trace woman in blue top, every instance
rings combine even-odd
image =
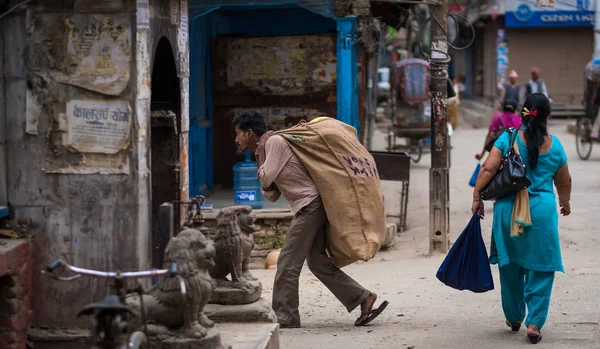
[[[541,329],[546,321],[555,272],[564,272],[561,255],[558,231],[558,215],[553,185],[557,188],[562,215],[567,217],[570,213],[571,178],[569,173],[565,151],[557,137],[548,135],[547,122],[550,112],[550,103],[547,97],[539,92],[526,97],[521,113],[523,124],[515,140],[527,169],[527,175],[532,184],[528,189],[530,203],[531,223],[519,237],[510,236],[512,212],[516,194],[503,197],[495,201],[490,262],[499,266],[502,302],[507,325],[518,332],[524,319],[527,327],[527,336],[534,345],[541,339]],[[474,189],[472,211],[484,217],[484,205],[480,197],[480,192],[491,180],[497,172],[503,157],[510,147],[510,137],[506,131],[496,142],[481,170]],[[525,320],[526,307],[529,314]]]

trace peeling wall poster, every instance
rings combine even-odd
[[[48,60],[50,64],[50,74],[58,82],[72,85],[103,94],[116,96],[121,94],[129,84],[132,48],[130,21],[127,15],[117,14],[104,15],[94,14],[75,14],[62,19],[52,15],[38,17],[35,21],[35,27],[30,36],[31,41],[37,44],[40,49],[39,54]]]
[[[68,128],[67,145],[73,150],[84,153],[92,153],[115,154],[122,150],[127,148],[129,142],[132,120],[131,109],[128,101],[123,100],[107,101],[98,101],[72,100],[67,103],[67,116]]]

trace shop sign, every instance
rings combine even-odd
[[[555,2],[554,7],[540,6],[536,6],[534,2],[530,1],[516,0],[507,0],[507,9],[505,17],[505,28],[529,28],[560,27],[593,27],[595,19],[594,10],[594,0],[565,0]]]

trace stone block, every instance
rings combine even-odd
[[[576,134],[577,130],[577,123],[575,122],[569,122],[571,123],[567,124],[567,132],[572,134]]]
[[[276,322],[276,317],[270,303],[262,297],[258,301],[250,304],[242,305],[230,305],[208,304],[204,309],[205,314],[214,321],[218,323],[231,322],[235,323],[246,322],[263,322],[272,323]]]
[[[209,303],[231,305],[235,305],[250,304],[258,301],[262,292],[262,286],[260,282],[256,281],[249,281],[249,289],[243,289],[228,287],[218,287],[214,290]]]
[[[280,349],[279,325],[275,323],[271,324],[264,324],[248,323],[244,324],[238,323],[227,323],[218,325],[224,344],[232,347],[232,349]]]
[[[28,334],[29,340],[33,343],[34,348],[51,349],[77,349],[90,347],[87,340],[89,336],[89,330],[81,329],[60,329],[56,328],[48,329],[43,329],[31,327]]]
[[[152,349],[232,349],[231,346],[224,346],[221,342],[221,337],[218,328],[211,328],[205,337],[201,339],[185,338],[177,336],[165,335],[160,335],[155,337],[151,337],[149,341],[149,348]]]
[[[268,227],[275,226],[276,226],[278,222],[278,220],[276,219],[264,219],[263,222],[265,223],[262,223]]]
[[[394,246],[396,240],[397,230],[397,225],[394,223],[387,223],[386,226],[386,238],[382,246],[382,249],[388,249]]]

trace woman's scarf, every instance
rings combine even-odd
[[[525,227],[532,226],[531,220],[529,196],[527,187],[517,192],[514,204],[513,209],[511,220],[511,226],[510,233],[511,237],[519,237],[524,231]],[[514,149],[517,154],[520,154],[518,145],[515,141],[514,145]]]

